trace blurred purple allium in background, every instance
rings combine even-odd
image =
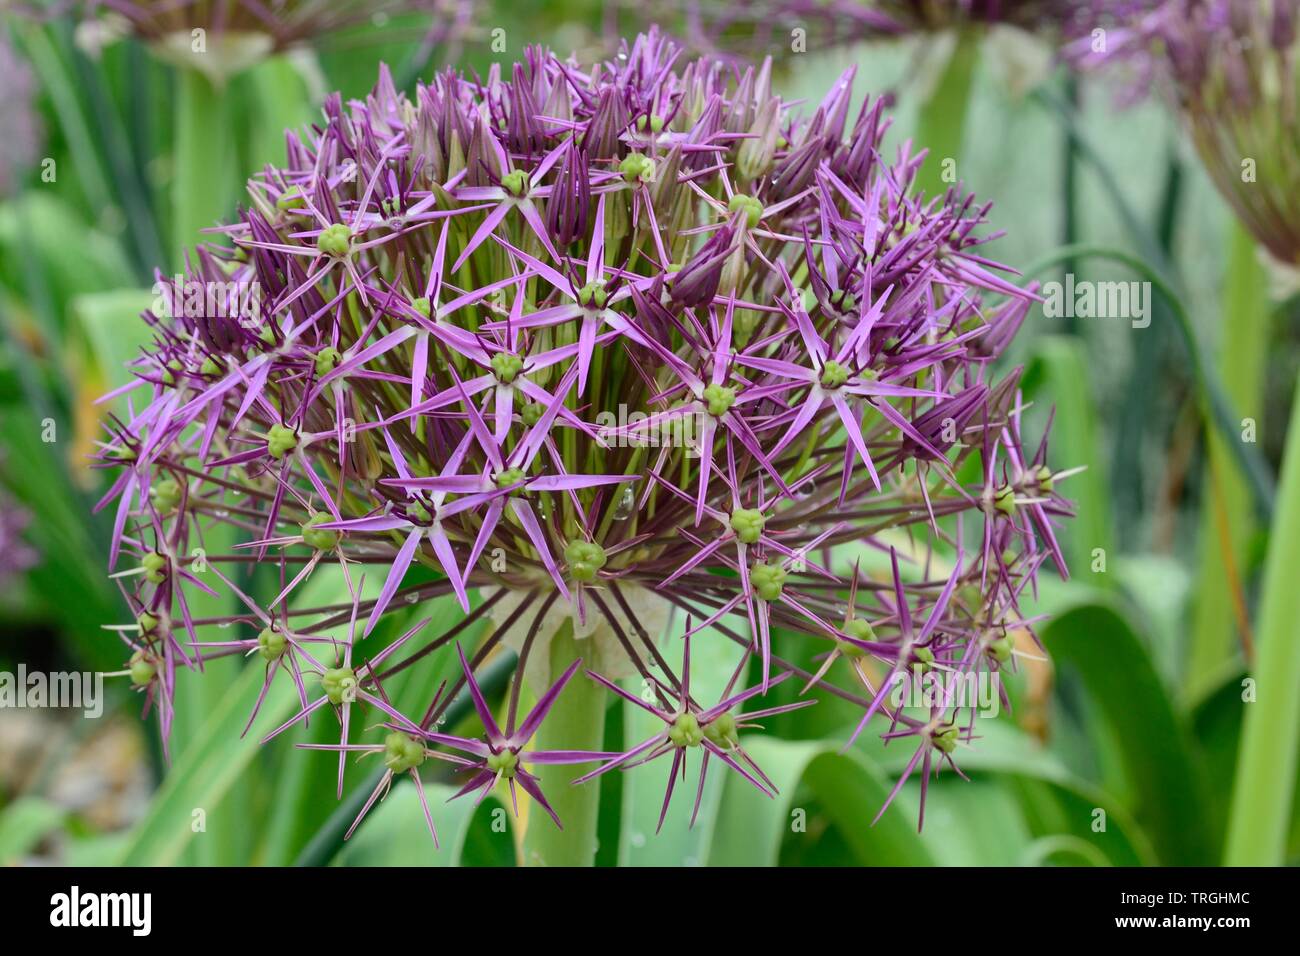
[[[0,129],[5,130],[0,140],[0,198],[12,194],[23,174],[37,160],[41,137],[41,124],[33,106],[35,83],[31,70],[10,43],[4,32],[0,32]]]
[[[1034,301],[982,253],[988,206],[961,192],[921,196],[912,185],[924,153],[879,153],[889,122],[878,99],[851,111],[852,69],[808,115],[796,116],[770,88],[770,64],[738,72],[712,61],[678,64],[679,50],[652,30],[590,68],[538,48],[480,81],[443,71],[408,100],[385,69],[364,101],[331,97],[313,129],[290,139],[287,165],[257,174],[238,222],[222,230],[235,248],[202,247],[150,323],[155,343],[134,362],[128,415],[113,424],[99,463],[118,472],[102,504],[116,510],[111,563],[136,623],[120,628],[134,681],[157,706],[167,734],[177,671],[221,655],[248,652],[293,684],[302,709],[280,732],[320,710],[339,716],[339,754],[383,751],[390,772],[412,771],[433,749],[465,767],[467,795],[505,779],[546,800],[527,763],[605,762],[596,769],[626,768],[670,752],[675,781],[691,755],[717,759],[767,793],[772,785],[741,748],[740,734],[770,688],[788,679],[859,706],[858,734],[878,714],[890,739],[910,738],[926,779],[974,735],[975,704],[945,695],[921,712],[891,705],[891,691],[932,674],[979,675],[1015,666],[1016,638],[1031,640],[1019,599],[1046,560],[1066,574],[1052,521],[1071,512],[1043,444],[1031,449],[1020,435],[1019,369],[997,378],[992,368]],[[664,729],[628,755],[523,748],[578,680],[608,686],[637,677]],[[458,643],[464,669],[417,712],[397,711],[382,684],[482,626],[484,638]],[[734,648],[736,670],[720,704],[694,699],[681,635]],[[458,601],[465,615],[445,633],[417,624],[385,646],[374,629],[389,615],[436,598]],[[482,699],[477,677],[504,644],[519,652],[502,730]],[[278,569],[280,593],[263,606],[231,583],[231,569],[256,560]],[[451,699],[468,689],[486,732],[472,741],[435,730]],[[802,635],[823,653],[815,674],[773,653],[774,629]],[[348,603],[314,607],[303,597],[309,580],[329,566],[347,583]],[[197,592],[235,594],[248,613],[196,622],[189,605]],[[232,551],[193,554],[224,525],[246,539]],[[237,640],[207,643],[201,625],[226,622],[250,631]],[[582,649],[573,661],[549,653],[559,633]],[[542,703],[520,720],[523,682]],[[385,743],[355,743],[380,722]]]
[[[789,47],[789,32],[797,27],[816,32],[808,47],[819,49],[869,40],[946,30],[1009,25],[1041,36],[1053,43],[1073,39],[1148,7],[1157,0],[729,0],[691,0],[684,7],[688,27],[685,32],[696,42],[703,36],[720,49],[737,50]],[[681,4],[664,4],[665,8],[683,9]]]
[[[302,43],[318,43],[324,38],[365,24],[372,28],[367,41],[374,41],[373,28],[388,26],[391,19],[410,14],[423,14],[420,22],[426,48],[441,44],[448,47],[460,40],[471,25],[474,3],[469,0],[81,0],[80,7],[86,22],[106,31],[128,30],[150,45],[157,55],[180,66],[197,68],[218,81],[245,69],[270,54],[282,52]]]
[[[37,553],[23,540],[22,535],[30,522],[30,514],[0,489],[0,590],[14,586],[14,579],[34,565],[38,558]]]
[[[1117,66],[1133,75],[1130,98],[1153,85],[1175,101],[1199,155],[1217,187],[1255,238],[1281,263],[1300,266],[1300,123],[1297,116],[1297,18],[1300,14],[1300,0],[1164,0],[1101,37],[1080,41],[1070,53],[1085,68]]]

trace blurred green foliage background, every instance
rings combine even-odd
[[[1252,452],[1266,476],[1278,475],[1300,351],[1295,290],[1260,261],[1182,138],[1177,118],[1156,98],[1119,110],[1112,82],[1068,76],[1044,41],[1006,31],[983,37],[965,100],[942,111],[932,97],[952,54],[951,38],[919,37],[823,49],[811,28],[806,54],[769,40],[781,96],[816,101],[843,70],[856,67],[858,93],[896,93],[891,145],[948,123],[960,180],[994,205],[991,219],[1008,233],[992,247],[997,257],[1043,280],[1071,271],[1091,281],[1140,278],[1122,261],[1080,254],[1039,267],[1055,249],[1078,243],[1132,254],[1168,280],[1186,310],[1197,352],[1189,351],[1173,308],[1160,302],[1148,329],[1121,320],[1048,318],[1035,308],[1014,348],[1038,428],[1054,406],[1053,460],[1089,468],[1072,486],[1080,517],[1063,533],[1075,578],[1044,580],[1035,611],[1054,615],[1040,631],[1052,659],[1023,668],[1012,690],[1016,711],[997,719],[963,761],[971,783],[947,777],[932,789],[924,833],[915,832],[915,783],[874,828],[868,825],[906,759],[865,735],[847,756],[839,750],[855,714],[821,707],[780,716],[751,748],[782,791],[769,802],[737,780],[713,775],[698,826],[687,829],[685,800],[653,836],[663,786],[658,774],[603,778],[600,864],[1047,864],[1102,865],[1213,864],[1223,861],[1243,715],[1250,702],[1248,636],[1257,614],[1268,532],[1234,454],[1214,455],[1194,356],[1200,354],[1237,411],[1259,425]],[[576,2],[477,4],[465,35],[424,57],[419,15],[371,21],[265,60],[206,93],[219,99],[222,128],[187,129],[185,103],[204,82],[151,55],[140,40],[77,22],[75,11],[41,21],[6,11],[0,38],[26,66],[38,135],[0,203],[0,481],[21,538],[0,539],[16,565],[0,584],[0,670],[120,670],[121,646],[101,628],[126,612],[105,571],[110,515],[90,515],[104,484],[85,464],[107,408],[93,399],[126,379],[124,365],[143,341],[154,267],[175,270],[198,229],[232,210],[246,175],[283,157],[283,128],[313,121],[325,92],[364,97],[384,60],[407,88],[453,56],[458,67],[483,73],[540,42],[589,57],[613,55],[612,36],[638,27],[635,8]],[[265,748],[237,736],[262,680],[259,665],[229,660],[179,719],[170,770],[126,680],[108,680],[105,716],[89,722],[75,712],[0,710],[0,862],[505,865],[515,861],[514,821],[502,832],[499,802],[441,808],[442,852],[430,851],[411,787],[399,787],[345,848],[339,839],[358,804],[333,802],[333,764],[278,740]],[[1264,863],[1300,860],[1300,818],[1288,810],[1286,834]],[[701,683],[726,681],[731,663],[699,652]],[[608,733],[639,740],[638,715],[619,707]],[[184,182],[185,150],[202,151],[202,182]],[[367,793],[365,768],[349,769],[347,794]],[[287,717],[293,696],[273,694],[265,709]],[[777,636],[796,663],[809,654],[792,636]],[[1258,344],[1244,355],[1233,343],[1243,333]],[[1291,780],[1274,780],[1290,807]],[[454,615],[454,604],[419,612]]]

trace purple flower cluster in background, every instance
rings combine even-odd
[[[1250,232],[1281,264],[1300,265],[1300,119],[1297,115],[1297,21],[1300,16],[1299,0],[1150,0],[1103,37],[1080,40],[1069,51],[1071,58],[1086,69],[1113,67],[1130,73],[1125,97],[1135,99],[1154,85],[1175,100],[1199,154],[1216,185]]]
[[[462,769],[466,795],[505,779],[548,807],[530,764],[600,762],[594,774],[671,755],[674,782],[694,749],[769,792],[773,787],[739,742],[751,719],[813,702],[763,707],[765,692],[790,677],[861,707],[858,734],[877,715],[890,739],[910,738],[925,779],[974,735],[975,707],[946,697],[921,714],[890,705],[890,690],[929,672],[962,675],[1014,667],[1015,641],[1031,639],[1019,602],[1044,561],[1065,572],[1052,521],[1071,512],[1044,451],[1021,438],[1018,369],[998,378],[993,368],[1035,300],[982,253],[988,207],[957,190],[926,197],[912,187],[923,152],[880,153],[889,122],[878,99],[851,110],[852,70],[800,117],[770,89],[770,65],[738,71],[706,60],[679,65],[677,49],[652,30],[589,69],[539,48],[480,81],[444,71],[408,99],[384,72],[365,100],[330,99],[317,126],[289,139],[287,163],[250,180],[248,205],[224,234],[233,247],[201,247],[160,314],[145,314],[154,334],[99,459],[117,475],[102,504],[116,510],[111,564],[136,619],[122,633],[133,679],[170,728],[176,672],[223,654],[251,653],[295,686],[302,710],[274,735],[322,710],[339,716],[339,765],[349,751],[383,753],[388,782],[433,755]],[[592,680],[622,695],[616,681],[637,674],[649,693],[634,699],[664,722],[660,733],[624,754],[526,748],[571,680]],[[424,662],[479,624],[486,637],[461,651],[460,676],[418,713],[396,710],[382,686],[386,675]],[[720,702],[694,698],[681,638],[734,644],[736,670]],[[445,634],[416,625],[385,646],[372,634],[387,614],[446,595],[465,615]],[[502,730],[478,687],[483,665],[508,643],[520,653]],[[232,569],[251,562],[278,568],[280,592],[264,606],[234,585]],[[815,675],[773,653],[776,628],[803,635],[828,655]],[[485,735],[471,740],[435,729],[462,688],[472,695]],[[311,577],[333,565],[349,587],[348,605],[315,607],[302,598]],[[196,592],[237,596],[248,612],[219,622],[190,613]],[[550,671],[545,645],[558,627],[571,627],[584,657]],[[202,625],[235,622],[247,636],[206,643]],[[226,554],[205,545],[224,527],[245,539]],[[540,703],[519,717],[525,674]],[[360,731],[357,706],[385,726]]]

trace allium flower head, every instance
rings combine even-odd
[[[1175,99],[1196,149],[1217,187],[1252,234],[1281,264],[1300,266],[1300,165],[1295,161],[1300,145],[1300,119],[1297,115],[1297,22],[1300,17],[1300,1],[1290,0],[1164,0],[1105,36],[1105,42],[1080,41],[1072,52],[1086,68],[1122,64],[1137,69],[1141,89],[1153,81]]]
[[[234,249],[200,248],[164,315],[146,314],[156,343],[135,361],[129,414],[114,426],[99,461],[118,475],[102,504],[117,509],[112,560],[136,616],[151,616],[132,644],[165,674],[223,652],[262,653],[260,631],[275,626],[284,678],[299,681],[300,719],[329,703],[345,728],[339,752],[387,745],[347,740],[350,704],[377,711],[388,732],[413,736],[403,771],[428,748],[458,753],[473,793],[505,779],[544,801],[528,763],[602,761],[606,771],[675,751],[674,780],[699,728],[703,750],[770,793],[771,785],[744,752],[741,730],[770,687],[794,675],[846,700],[951,758],[961,707],[955,702],[920,716],[890,706],[881,678],[922,660],[957,673],[1009,666],[1003,636],[1020,622],[1019,597],[1045,559],[1064,569],[1051,521],[1070,512],[1043,454],[1022,450],[1016,372],[997,380],[991,367],[1034,300],[982,253],[987,207],[956,191],[924,197],[912,185],[922,155],[906,147],[889,163],[879,149],[889,123],[877,99],[850,111],[851,70],[808,115],[798,116],[771,91],[768,65],[740,72],[706,61],[679,64],[677,50],[653,31],[625,46],[615,60],[585,68],[542,49],[478,82],[445,71],[408,101],[385,71],[364,101],[328,100],[318,127],[290,142],[287,164],[255,176],[240,220],[222,231]],[[570,627],[590,678],[607,687],[635,675],[657,690],[654,711],[673,725],[632,755],[523,750],[581,666],[549,652],[551,636]],[[194,571],[192,548],[220,523],[245,535],[235,554],[205,554],[209,566],[256,559],[280,565],[281,592],[237,621],[253,630],[227,647],[203,647],[186,604],[196,588],[229,591],[228,576]],[[454,641],[462,654],[462,678],[421,713],[397,714],[380,686],[387,671],[414,666]],[[737,685],[753,663],[752,687],[711,704],[692,699],[686,666],[674,673],[682,638],[734,643]],[[416,628],[376,653],[371,632],[394,609],[444,596],[460,602],[466,617],[442,635]],[[504,643],[520,652],[504,730],[482,699],[477,673]],[[852,663],[808,674],[773,653],[772,630],[790,631]],[[304,583],[326,565],[338,565],[352,590],[351,612],[305,606]],[[477,742],[429,730],[462,688],[472,694],[487,735]],[[316,638],[352,617],[336,660],[322,660]],[[542,703],[516,720],[523,680]],[[217,300],[183,294],[195,286],[228,292]],[[488,636],[466,647],[476,623]]]
[[[429,14],[429,42],[439,42],[463,32],[469,21],[472,4],[457,0],[85,0],[88,23],[103,18],[123,25],[150,45],[159,56],[182,67],[200,69],[216,81],[245,69],[268,55],[362,23],[385,23],[392,16],[413,12]]]
[[[1134,13],[1153,0],[732,0],[701,0],[689,8],[694,31],[712,34],[734,33],[736,37],[796,27],[816,28],[818,45],[838,45],[864,40],[969,28],[1009,26],[1059,39],[1076,37],[1117,16]]]

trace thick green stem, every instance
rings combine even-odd
[[[1300,596],[1296,570],[1300,565],[1300,388],[1296,388],[1264,575],[1256,648],[1254,699],[1245,704],[1245,713],[1228,828],[1225,864],[1230,865],[1279,865],[1283,863],[1300,745]]]
[[[540,772],[542,790],[564,825],[561,831],[540,807],[531,807],[524,843],[524,863],[530,866],[593,866],[596,851],[600,788],[594,783],[574,787],[571,781],[580,774],[573,766],[544,766]],[[579,674],[564,689],[537,734],[538,750],[600,750],[603,743],[606,693],[598,684]],[[565,623],[552,639],[550,653],[552,674],[558,675],[582,654],[573,634],[572,618]]]
[[[958,170],[973,79],[980,53],[980,33],[963,29],[957,35],[954,48],[937,85],[919,113],[915,143],[929,149],[929,153],[917,176],[917,187],[928,196],[939,195],[961,178]]]
[[[231,143],[223,94],[198,69],[177,70],[178,80],[175,98],[175,143],[172,197],[173,226],[172,245],[178,257],[177,266],[182,265],[185,251],[204,238],[199,231],[215,225],[230,213],[234,205],[232,192],[225,172],[231,168]]]
[[[1224,436],[1211,430],[1207,435],[1209,461],[1206,470],[1200,532],[1200,563],[1185,686],[1188,701],[1195,701],[1220,683],[1229,664],[1239,656],[1243,607],[1240,599],[1246,576],[1247,545],[1255,526],[1249,487],[1237,468]],[[1242,417],[1252,419],[1256,430],[1260,427],[1270,316],[1266,274],[1258,260],[1256,243],[1235,220],[1232,227],[1225,283],[1225,313],[1220,327],[1218,365],[1226,396]]]

